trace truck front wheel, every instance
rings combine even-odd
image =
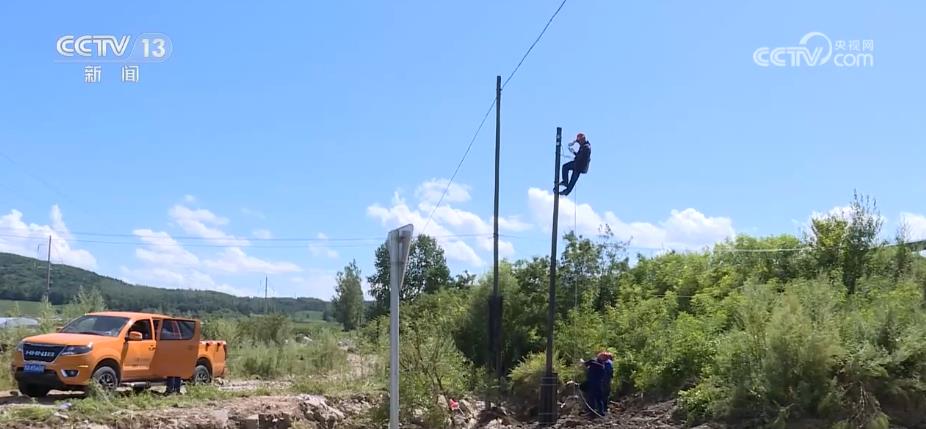
[[[41,398],[46,397],[48,393],[51,389],[48,387],[36,385],[32,385],[23,383],[18,383],[18,390],[22,393],[30,397],[35,398]]]
[[[119,378],[117,372],[112,367],[106,366],[101,366],[95,370],[92,376],[93,382],[100,388],[106,391],[113,391],[119,386]]]

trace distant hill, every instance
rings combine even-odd
[[[203,314],[208,313],[229,313],[250,314],[263,313],[268,305],[272,311],[292,314],[298,312],[325,312],[329,306],[327,302],[314,298],[270,298],[268,303],[263,298],[239,297],[220,292],[182,289],[168,289],[128,284],[120,280],[100,275],[93,272],[66,265],[52,264],[50,303],[57,305],[68,303],[77,293],[79,288],[97,288],[102,293],[108,308],[129,311],[161,311],[171,313]],[[37,259],[0,252],[0,300],[40,301],[46,286],[46,263]]]

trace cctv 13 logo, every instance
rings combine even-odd
[[[136,37],[129,35],[65,35],[58,38],[56,44],[56,49],[59,56],[59,61],[72,62],[162,62],[169,58],[173,50],[173,44],[169,37],[161,33],[144,33]]]

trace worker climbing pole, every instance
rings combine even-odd
[[[568,195],[574,188],[580,175],[588,172],[591,154],[590,144],[583,133],[579,133],[570,146],[575,144],[579,146],[578,150],[571,150],[575,155],[574,159],[561,166],[562,136],[562,128],[557,126],[556,137],[554,179],[552,231],[549,276],[550,274],[548,311],[546,327],[547,332],[545,372],[540,383],[541,389],[539,421],[541,425],[554,425],[558,417],[558,411],[557,400],[558,374],[554,372],[553,358],[554,333],[556,305],[557,253],[559,209],[559,200],[561,195]],[[564,190],[560,191],[559,186],[566,186]]]
[[[570,194],[577,182],[580,175],[588,172],[591,156],[591,146],[584,133],[577,133],[576,139],[569,144],[569,149],[574,155],[574,159],[566,163],[562,166],[562,181],[558,182],[559,186],[566,186],[564,190],[560,191],[560,195],[567,196]],[[573,145],[578,145],[578,150],[573,149]]]

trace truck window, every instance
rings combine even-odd
[[[67,324],[60,332],[65,333],[69,333],[117,337],[129,320],[128,318],[98,315],[86,315],[78,318]]]
[[[151,320],[146,319],[142,320],[138,320],[130,327],[129,332],[135,331],[141,333],[143,340],[150,340],[153,338],[152,333],[150,321]]]
[[[185,320],[167,319],[162,322],[160,331],[159,340],[189,340],[193,338],[195,331],[195,325],[193,321]]]

